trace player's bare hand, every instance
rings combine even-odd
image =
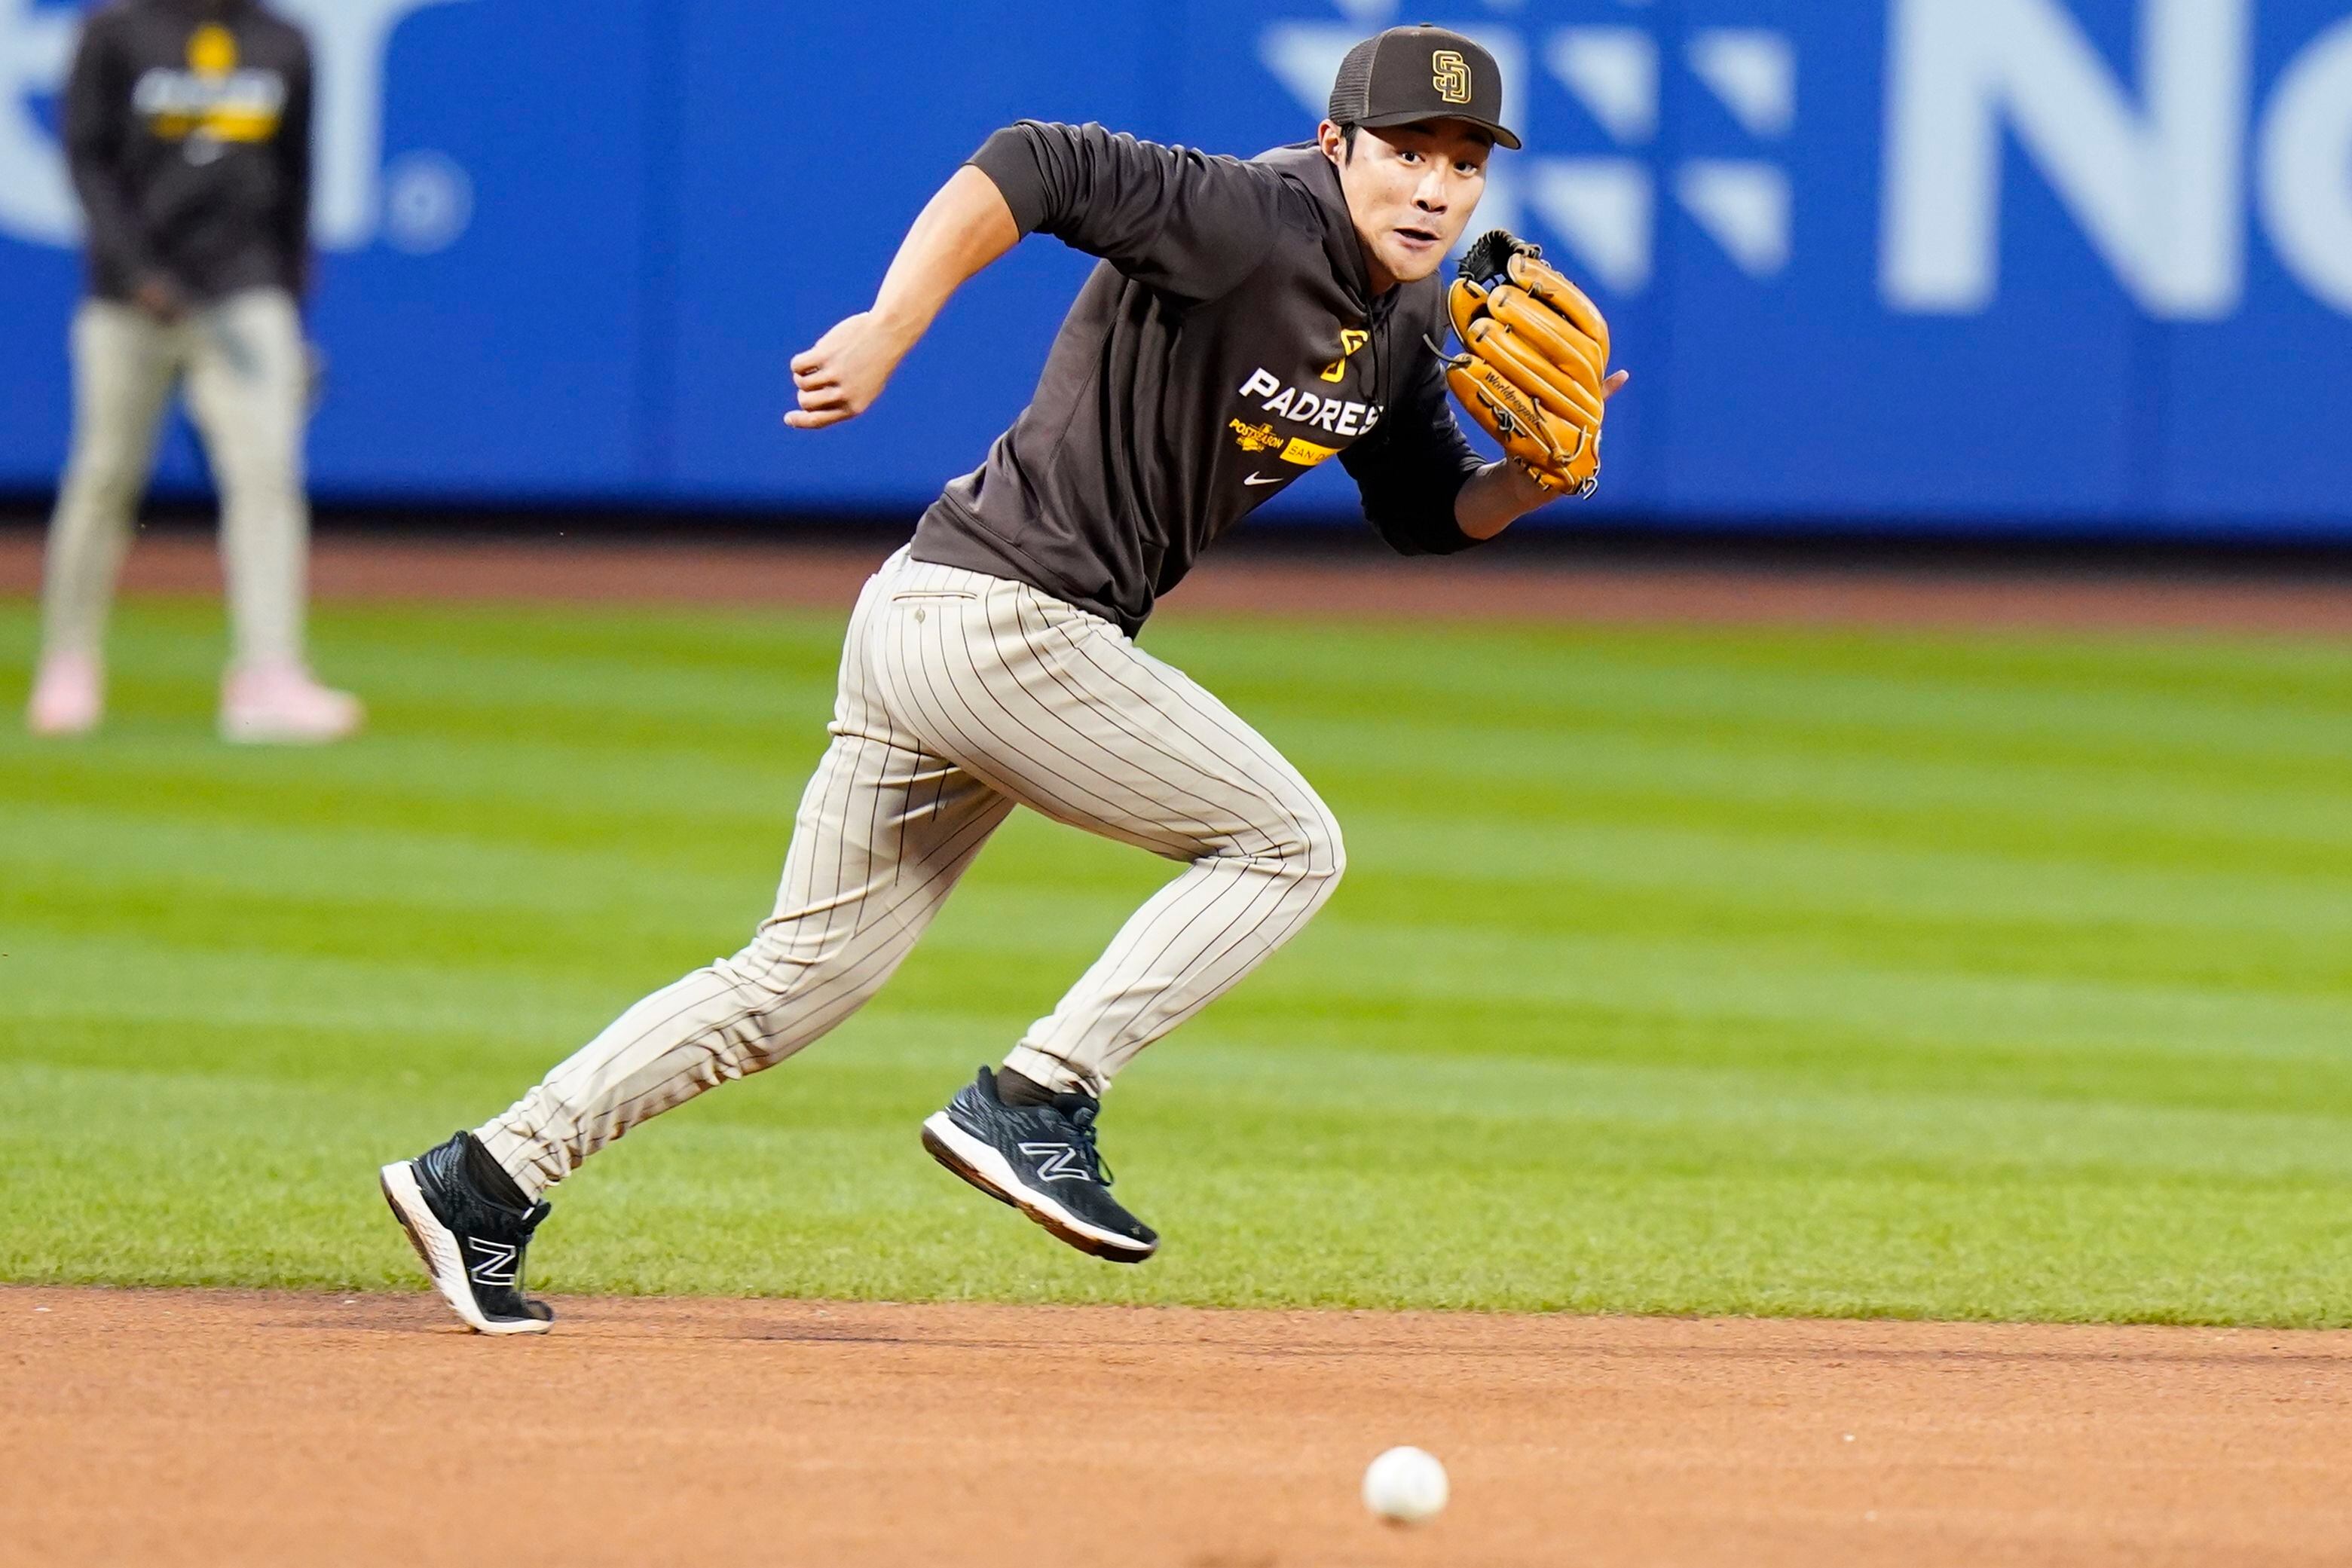
[[[791,361],[797,395],[798,409],[785,414],[784,423],[795,428],[814,429],[846,421],[866,411],[877,398],[908,346],[870,312],[860,312],[839,322]]]
[[[1630,371],[1621,369],[1609,377],[1602,386],[1601,391],[1604,399],[1611,398],[1630,381]]]
[[[186,299],[176,282],[164,273],[152,272],[142,277],[134,287],[133,298],[136,305],[156,321],[168,325],[179,319],[185,310]]]

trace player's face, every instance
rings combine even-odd
[[[1370,264],[1376,290],[1434,274],[1465,231],[1483,192],[1492,142],[1486,131],[1458,120],[1442,120],[1404,126],[1358,130],[1351,156],[1339,128],[1328,122],[1320,128],[1319,143],[1337,166],[1349,208]]]

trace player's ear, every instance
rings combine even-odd
[[[1340,127],[1327,120],[1319,124],[1316,138],[1318,145],[1324,156],[1337,167],[1341,161],[1340,151],[1344,138]]]

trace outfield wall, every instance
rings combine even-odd
[[[1501,157],[1483,218],[1525,228],[1594,285],[1637,380],[1613,413],[1601,515],[1631,522],[1842,525],[2352,538],[2352,2],[2302,0],[1429,0],[1410,14],[1476,32],[1510,72],[1528,151]],[[868,298],[898,235],[932,186],[993,127],[1020,115],[1096,120],[1241,153],[1304,134],[1345,45],[1402,14],[1393,0],[1075,0],[1068,4],[777,5],[761,0],[613,0],[571,7],[495,0],[279,0],[314,28],[323,76],[318,329],[335,368],[312,447],[317,486],[329,497],[503,504],[574,498],[861,511],[916,507],[980,454],[1019,405],[1085,261],[1048,240],[1033,243],[965,292],[866,421],[815,435],[781,429],[788,354]],[[51,136],[77,7],[44,0],[0,1],[0,489],[46,486],[66,440],[65,325],[78,288],[74,218]],[[1278,504],[1293,516],[1349,505],[1336,472],[1298,486]],[[184,434],[165,460],[177,484],[200,476]]]

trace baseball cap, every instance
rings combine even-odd
[[[1458,119],[1490,131],[1500,146],[1515,150],[1522,146],[1517,136],[1501,122],[1503,86],[1500,69],[1489,52],[1464,35],[1429,25],[1393,27],[1353,46],[1339,68],[1327,114],[1332,124],[1378,128],[1445,118]]]

